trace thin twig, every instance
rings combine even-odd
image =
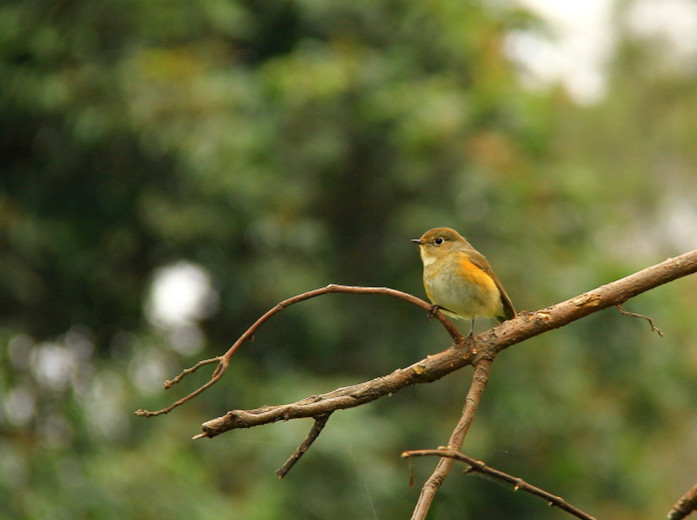
[[[313,425],[306,437],[296,450],[276,473],[276,474],[281,480],[305,453],[317,438],[326,424],[331,414],[315,417]]]
[[[657,333],[661,337],[663,337],[663,334],[661,330],[654,326],[653,320],[647,316],[625,310],[621,304],[617,304],[616,306],[620,311],[624,315],[628,316],[647,320],[651,327],[651,331]]]
[[[216,357],[199,361],[196,365],[193,366],[182,371],[179,375],[172,379],[168,380],[164,383],[164,389],[168,389],[178,383],[187,375],[194,372],[199,368],[206,365],[221,362],[221,356],[216,356]]]
[[[187,375],[195,371],[202,366],[213,363],[218,363],[209,381],[193,392],[165,408],[155,411],[151,411],[140,409],[134,413],[139,416],[150,417],[165,414],[192,399],[214,384],[223,376],[229,365],[231,357],[245,341],[253,341],[254,334],[263,323],[282,310],[294,304],[316,297],[331,293],[386,295],[397,298],[417,306],[431,313],[432,305],[416,296],[393,289],[382,287],[363,287],[332,284],[324,287],[303,293],[287,299],[277,304],[263,315],[239,337],[226,353],[220,356],[199,362],[195,365],[182,371],[179,375],[165,383],[165,390],[179,382]],[[464,338],[450,320],[441,313],[437,311],[434,315],[458,345],[464,343]]]
[[[470,427],[488,380],[488,376],[493,362],[494,357],[482,357],[476,364],[471,384],[466,397],[462,415],[451,435],[448,445],[448,449],[458,452],[462,445]],[[413,520],[420,520],[425,519],[436,493],[452,469],[454,459],[445,457],[440,459],[434,471],[422,487],[419,497],[411,518]]]
[[[420,456],[438,456],[448,460],[457,460],[463,462],[470,467],[465,472],[476,472],[513,485],[514,491],[521,490],[542,498],[547,501],[550,506],[555,506],[583,520],[595,520],[595,518],[570,504],[560,497],[552,494],[542,489],[532,485],[519,478],[488,466],[483,462],[472,458],[460,452],[449,447],[444,447],[434,450],[413,450],[402,452],[402,458],[410,458]]]
[[[669,520],[681,520],[697,509],[697,483],[691,489],[676,502],[667,516]]]
[[[227,367],[228,361],[222,358],[222,356],[221,356],[200,361],[192,367],[186,369],[173,379],[165,382],[164,386],[165,390],[177,383],[187,375],[194,372],[199,368],[206,365],[214,363],[218,364],[210,380],[193,392],[163,409],[156,411],[151,411],[140,409],[135,412],[136,416],[150,417],[165,414],[200,394],[219,380],[223,375],[225,370],[220,367]]]

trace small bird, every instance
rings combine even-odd
[[[473,333],[474,319],[478,316],[495,318],[499,323],[514,317],[516,313],[510,299],[484,256],[480,253],[463,237],[455,230],[445,227],[438,227],[425,232],[421,237],[412,241],[419,245],[421,258],[424,266],[423,281],[426,293],[432,304],[446,314],[454,318],[471,320],[470,337]]]

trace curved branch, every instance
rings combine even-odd
[[[408,293],[385,287],[362,287],[331,284],[325,287],[303,293],[287,299],[277,304],[258,319],[252,326],[248,328],[228,350],[224,355],[201,361],[192,367],[184,370],[177,376],[165,383],[164,388],[168,389],[180,381],[187,375],[194,372],[202,366],[214,363],[218,363],[209,381],[190,394],[163,409],[155,411],[138,410],[134,413],[139,416],[150,417],[165,414],[195,397],[217,382],[224,374],[228,368],[231,357],[246,340],[252,341],[254,334],[263,323],[282,310],[294,304],[316,297],[331,293],[386,295],[400,299],[428,311],[430,317],[436,317],[453,339],[456,344],[461,344],[465,339],[453,324],[441,312],[434,312],[433,306],[425,301]]]
[[[283,420],[322,416],[337,410],[358,406],[395,392],[412,385],[434,381],[467,365],[475,364],[483,357],[491,358],[504,349],[552,329],[557,328],[608,307],[620,304],[639,294],[671,281],[697,272],[697,250],[665,261],[552,306],[533,312],[521,312],[518,316],[476,336],[473,341],[476,349],[463,349],[462,337],[447,349],[437,354],[430,356],[406,368],[396,370],[390,374],[362,383],[338,389],[325,394],[309,397],[293,403],[259,408],[252,410],[233,410],[222,416],[202,424],[202,433],[194,438],[213,437],[231,429],[246,428]],[[352,288],[351,292],[367,294],[389,294],[400,293],[400,297],[425,309],[431,307],[426,302],[410,295],[383,288]],[[336,288],[345,290],[344,286],[329,286],[285,301],[298,301],[330,292],[339,292]],[[284,302],[270,311],[283,307]],[[435,314],[442,323],[440,314]]]
[[[488,466],[483,462],[472,458],[460,452],[449,447],[444,447],[434,450],[413,450],[402,452],[402,458],[410,458],[420,456],[437,456],[442,458],[442,460],[458,460],[470,466],[465,472],[476,472],[513,485],[513,491],[522,490],[542,498],[547,501],[550,506],[555,506],[582,520],[595,520],[595,518],[568,503],[562,498],[530,484],[519,478]]]

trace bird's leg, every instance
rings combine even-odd
[[[468,336],[468,338],[472,338],[473,336],[474,323],[475,321],[474,316],[471,320],[471,325],[470,330]]]

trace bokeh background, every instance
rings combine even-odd
[[[480,1],[136,0],[5,0],[0,9],[0,518],[38,519],[367,519],[407,519],[435,460],[414,460],[414,487],[400,451],[443,445],[459,416],[471,369],[332,417],[318,442],[282,482],[273,473],[304,437],[311,422],[296,421],[225,434],[213,440],[191,441],[202,422],[234,409],[286,402],[391,372],[450,345],[446,334],[421,311],[396,300],[346,295],[328,296],[285,310],[239,351],[225,379],[207,393],[166,416],[143,420],[133,410],[163,407],[207,380],[203,371],[165,393],[162,383],[199,359],[222,353],[258,316],[283,298],[331,283],[388,286],[422,296],[421,264],[411,239],[437,224],[455,227],[489,258],[519,311],[541,308],[691,249],[697,245],[697,3],[689,0],[585,1],[586,10],[545,10],[545,2]],[[665,338],[650,332],[648,324],[609,309],[510,349],[498,358],[464,452],[563,497],[601,519],[660,518],[697,479],[697,278],[683,279],[630,300],[625,308],[653,317]],[[567,517],[543,502],[489,481],[453,472],[435,501],[430,518],[554,519]]]

